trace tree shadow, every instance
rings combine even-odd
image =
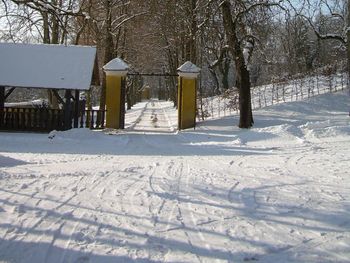
[[[0,155],[0,167],[13,167],[21,165],[25,165],[29,163],[27,162],[13,158],[5,156],[1,154]],[[1,173],[0,175],[1,177]]]
[[[6,142],[7,147],[3,147],[2,152],[17,153],[27,152],[34,153],[71,154],[100,155],[99,154],[120,155],[175,156],[221,156],[244,155],[258,155],[269,154],[270,149],[255,147],[244,147],[239,143],[234,142],[238,137],[234,134],[220,132],[216,133],[210,132],[201,132],[193,131],[190,133],[187,132],[173,133],[162,132],[158,133],[130,133],[124,132],[111,135],[100,132],[82,130],[76,129],[76,131],[60,132],[50,139],[46,134],[37,134],[28,141],[28,135],[19,133],[3,136],[2,140]],[[251,140],[259,140],[263,138],[272,138],[273,135],[265,133]],[[10,140],[13,140],[12,136],[16,137],[16,144],[11,144]],[[242,135],[246,141],[248,139]]]
[[[160,260],[153,260],[149,257],[137,256],[109,255],[102,255],[103,251],[99,251],[98,247],[107,247],[111,250],[123,247],[128,251],[148,251],[152,256],[152,253],[175,251],[186,254],[188,253],[213,259],[230,260],[234,257],[241,257],[241,252],[236,255],[228,250],[213,249],[196,245],[184,240],[174,239],[170,237],[163,237],[140,232],[137,228],[132,229],[114,225],[110,223],[101,223],[87,217],[80,217],[76,216],[71,213],[63,213],[59,212],[26,205],[21,205],[21,213],[38,212],[46,216],[38,221],[40,222],[47,221],[65,222],[60,226],[70,223],[103,229],[107,229],[111,234],[107,238],[103,236],[95,236],[89,237],[80,232],[69,234],[61,231],[61,227],[57,229],[53,228],[43,229],[36,227],[27,227],[21,224],[17,225],[12,223],[8,224],[0,223],[0,229],[7,230],[6,233],[18,233],[17,237],[13,238],[0,237],[0,260],[4,260],[10,262],[48,262],[52,263],[59,262],[154,262],[163,262]],[[52,238],[52,242],[45,242],[39,241],[43,236]],[[63,247],[55,245],[56,240],[62,241],[67,247]],[[25,241],[23,235],[36,239],[37,241]],[[131,239],[125,240],[119,238],[121,234],[132,237]],[[15,205],[17,204],[4,200],[0,201],[9,205]],[[196,232],[195,229],[187,228],[188,231]],[[73,248],[69,247],[69,243],[74,243]]]
[[[293,249],[294,245],[278,242],[274,243],[269,239],[256,239],[250,236],[237,236],[218,231],[212,227],[205,227],[205,221],[192,227],[175,220],[168,222],[158,218],[157,223],[170,228],[162,234],[150,228],[147,232],[138,227],[147,221],[152,222],[153,218],[138,214],[137,209],[124,214],[96,209],[79,204],[72,204],[69,199],[65,201],[59,200],[53,200],[60,208],[64,207],[73,212],[61,212],[54,208],[48,209],[37,206],[23,204],[3,198],[0,203],[7,207],[21,207],[18,211],[23,214],[40,215],[39,222],[57,222],[63,225],[82,225],[81,229],[91,228],[108,230],[108,235],[98,235],[86,236],[77,229],[71,233],[50,227],[46,228],[35,226],[28,227],[26,224],[0,223],[0,229],[7,232],[19,233],[14,237],[4,235],[0,239],[0,259],[11,262],[156,262],[163,261],[144,256],[107,255],[102,255],[99,247],[108,247],[111,251],[123,247],[128,251],[141,251],[149,253],[167,253],[171,251],[176,251],[181,254],[190,254],[211,259],[225,260],[231,262],[254,261],[272,254],[278,254]],[[192,185],[178,193],[166,192],[148,192],[149,196],[155,195],[162,200],[178,203],[185,207],[189,204],[202,210],[207,209],[214,211],[218,208],[230,212],[232,217],[219,219],[207,223],[221,224],[228,221],[237,226],[243,222],[251,222],[252,226],[264,223],[276,228],[281,225],[284,229],[292,229],[323,233],[332,232],[342,233],[348,228],[347,224],[350,217],[349,207],[344,207],[344,211],[328,211],[307,207],[300,203],[291,205],[278,202],[269,202],[263,197],[277,189],[297,188],[303,186],[305,182],[297,184],[284,184],[284,183],[239,189],[213,187],[209,189],[200,185]],[[251,253],[224,247],[220,248],[212,248],[176,238],[175,231],[185,231],[190,234],[195,234],[199,231],[213,238],[224,238],[231,242],[238,242],[250,248]],[[115,224],[110,221],[100,221],[97,215],[101,214],[121,218],[126,218],[135,222],[132,228],[130,224]],[[43,236],[52,237],[53,242],[33,241],[25,240],[26,235],[29,239],[38,240]],[[67,244],[66,248],[55,244],[54,240],[62,240],[61,244]],[[85,216],[79,216],[79,212],[74,211],[89,211]],[[13,195],[26,196],[21,193],[7,192]],[[306,224],[307,220],[314,221],[312,225]],[[122,236],[130,237],[123,241]],[[257,247],[260,252],[255,253]],[[164,235],[170,232],[174,234]],[[74,243],[73,247],[68,245]]]

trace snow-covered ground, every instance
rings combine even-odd
[[[349,97],[347,93],[324,94],[307,102],[291,102],[255,111],[255,126],[250,130],[237,129],[237,116],[199,123],[196,129],[176,132],[176,113],[169,102],[150,101],[140,103],[128,112],[126,130],[122,132],[108,131],[99,132],[81,129],[43,134],[0,133],[0,262],[249,262],[350,262],[350,136]]]

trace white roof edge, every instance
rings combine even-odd
[[[127,71],[129,68],[128,64],[126,64],[123,60],[119,58],[115,58],[110,61],[105,65],[103,66],[103,70],[106,71]]]
[[[190,61],[186,61],[184,64],[177,69],[179,72],[192,73],[198,73],[202,70],[201,69],[191,62]]]
[[[0,45],[4,45],[25,46],[32,46],[36,47],[40,46],[55,47],[59,47],[66,48],[64,47],[71,48],[92,48],[96,49],[96,46],[80,45],[75,45],[59,44],[55,44],[37,43],[16,43],[4,42],[0,42]]]

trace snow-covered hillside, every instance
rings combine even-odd
[[[255,112],[255,127],[249,131],[236,128],[237,116],[202,122],[194,129],[175,133],[176,113],[168,102],[151,101],[138,104],[127,116],[127,129],[122,132],[108,131],[100,132],[81,129],[43,134],[0,133],[0,262],[249,262],[350,262],[350,136],[349,97],[347,93],[324,94],[307,102],[292,102],[265,108]]]
[[[254,109],[258,109],[282,103],[296,101],[303,101],[322,94],[347,90],[348,77],[346,72],[339,72],[335,74],[325,75],[319,73],[305,76],[296,76],[294,78],[280,82],[273,83],[266,85],[251,87],[252,107]],[[226,116],[231,116],[238,113],[239,103],[237,90],[233,89],[228,91],[222,95],[204,98],[198,101],[198,105],[202,105],[200,112],[203,110],[205,118],[220,118]]]

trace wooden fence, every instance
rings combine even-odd
[[[0,110],[0,130],[19,131],[27,131],[48,132],[54,130],[67,130],[73,128],[71,127],[78,128],[103,129],[105,121],[105,111],[95,110],[83,110],[75,117],[74,111],[69,113],[69,118],[66,118],[65,111],[60,109],[34,108],[6,107],[2,110]],[[70,121],[65,121],[65,118]]]

